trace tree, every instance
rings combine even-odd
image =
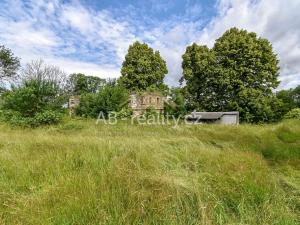
[[[300,85],[297,86],[297,87],[293,89],[293,88],[286,90],[282,90],[276,93],[277,98],[281,100],[282,101],[284,105],[283,110],[284,114],[295,108],[300,108]]]
[[[180,81],[181,83],[185,82],[186,86],[185,85],[186,96],[188,100],[188,108],[192,108],[200,110],[207,109],[211,110],[215,110],[214,103],[217,102],[217,90],[218,86],[216,78],[216,69],[214,65],[216,61],[215,56],[213,51],[206,46],[200,46],[194,43],[186,48],[186,53],[182,56],[183,60],[182,64],[183,72],[183,76]]]
[[[212,49],[194,44],[188,47],[183,56],[183,76],[180,82],[185,82],[189,101],[195,108],[199,108],[210,111],[225,111],[238,110],[242,120],[250,122],[271,121],[279,117],[273,113],[279,109],[273,108],[282,105],[281,101],[274,97],[272,92],[279,84],[278,77],[279,73],[279,69],[277,56],[273,53],[272,46],[267,39],[258,38],[255,33],[237,29],[238,28],[232,28],[223,34],[223,36],[216,40],[215,44]]]
[[[102,112],[104,116],[107,116],[109,112],[119,112],[124,108],[128,107],[128,94],[127,90],[123,87],[119,85],[111,86],[113,85],[106,85],[97,93],[87,93],[82,95],[79,106],[76,110],[76,113],[81,116],[97,118],[100,112]]]
[[[164,111],[166,115],[172,115],[176,117],[181,117],[185,115],[186,115],[187,111],[186,108],[185,99],[183,93],[182,94],[183,90],[182,89],[177,87],[178,88],[172,88],[170,89],[168,94],[169,100],[166,102]]]
[[[42,85],[45,83],[53,85],[56,89],[60,91],[64,91],[66,87],[67,83],[67,77],[65,73],[58,67],[53,65],[49,65],[45,64],[43,60],[39,59],[41,60],[34,60],[26,65],[25,69],[22,70],[22,82],[23,84],[27,82],[32,80],[37,81]]]
[[[296,107],[296,105],[293,96],[293,89],[288,89],[290,90],[282,90],[276,93],[277,98],[281,100],[283,103],[283,108],[284,112],[283,113],[285,114],[291,110],[292,109]]]
[[[79,73],[74,73],[76,74],[71,74],[68,81],[68,90],[71,94],[75,95],[79,95],[87,93],[96,93],[103,87],[106,82],[105,80],[98,77],[92,76],[87,76],[83,74]]]
[[[10,80],[16,77],[17,73],[18,70],[20,66],[20,62],[18,58],[14,56],[14,55],[10,49],[3,47],[5,46],[0,46],[0,83],[5,81]]]
[[[165,62],[160,55],[159,51],[155,51],[146,44],[144,43],[135,42],[134,44],[129,47],[128,52],[123,63],[121,71],[122,76],[120,78],[120,82],[123,86],[129,90],[133,91],[142,90],[146,90],[150,88],[163,89],[164,87],[163,80],[165,76],[168,72],[167,67]]]
[[[12,88],[12,90],[8,91],[3,94],[3,99],[2,108],[6,111],[8,116],[7,120],[15,120],[15,118],[20,121],[26,121],[31,124],[38,122],[45,123],[58,122],[58,116],[56,113],[63,112],[63,105],[66,101],[64,89],[65,85],[65,75],[58,67],[43,64],[41,60],[34,61],[27,65],[23,72],[23,78],[21,82],[18,86]]]

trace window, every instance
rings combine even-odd
[[[157,104],[161,103],[160,102],[160,98],[158,96],[157,98]]]

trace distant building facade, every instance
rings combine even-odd
[[[212,123],[230,125],[235,125],[239,124],[239,112],[233,111],[235,112],[193,112],[185,118],[190,122],[193,123]]]
[[[164,109],[164,106],[165,98],[161,93],[157,92],[143,92],[141,93],[132,93],[130,94],[129,105],[130,107],[133,111],[133,116],[139,116],[143,114],[146,110],[150,108],[154,110],[158,113],[163,113]]]

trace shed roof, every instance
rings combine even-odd
[[[193,118],[196,119],[205,119],[210,120],[219,119],[224,115],[239,115],[239,112],[192,112],[189,116],[188,114],[188,118],[193,119]]]

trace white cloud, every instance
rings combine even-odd
[[[71,60],[63,58],[48,58],[47,63],[63,68],[64,72],[68,74],[77,73],[82,73],[90,75],[98,76],[102,78],[116,78],[120,76],[119,68],[116,66],[108,64],[106,66],[105,64],[99,65],[93,63],[83,62],[81,61]]]
[[[82,6],[78,4],[74,5],[67,5],[63,7],[61,21],[64,24],[68,24],[73,27],[79,30],[82,34],[90,33],[95,30],[95,26],[88,10]]]
[[[57,0],[32,0],[25,3],[20,0],[3,0],[0,4],[0,42],[13,50],[17,56],[21,57],[23,63],[42,57],[48,63],[52,63],[59,66],[69,73],[78,72],[105,77],[119,77],[121,64],[127,51],[129,45],[136,40],[145,41],[158,50],[167,62],[169,73],[166,78],[166,82],[170,85],[177,85],[181,74],[181,57],[185,50],[186,46],[194,42],[201,44],[206,44],[211,47],[215,39],[222,35],[227,29],[234,26],[256,32],[261,36],[267,38],[273,43],[274,49],[280,59],[282,88],[287,88],[300,84],[300,18],[297,14],[300,10],[300,1],[296,0],[283,1],[279,0],[219,0],[216,5],[217,14],[206,26],[199,16],[204,9],[200,3],[191,8],[184,9],[185,15],[174,15],[169,18],[159,22],[153,18],[137,18],[133,10],[138,10],[131,5],[119,11],[123,15],[116,15],[117,10],[96,10],[82,5],[79,0],[67,3]],[[161,4],[152,4],[151,13],[155,11],[166,12],[166,7],[171,7],[172,1],[168,1],[168,6]]]
[[[96,11],[86,8],[78,2],[66,4],[56,1],[46,1],[44,0],[32,1],[25,6],[22,1],[14,0],[11,2],[5,1],[0,9],[0,31],[0,41],[8,47],[12,49],[15,54],[22,59],[22,65],[35,59],[42,58],[47,62],[59,66],[68,73],[81,72],[86,74],[99,76],[105,78],[114,78],[120,76],[120,66],[129,44],[133,42],[135,36],[131,33],[131,29],[126,21],[117,21],[108,11]],[[15,12],[9,7],[11,3],[15,8]],[[102,46],[106,52],[99,52]],[[92,58],[94,59],[90,62],[85,58]],[[6,7],[8,11],[5,15]],[[45,15],[45,9],[47,14]]]

